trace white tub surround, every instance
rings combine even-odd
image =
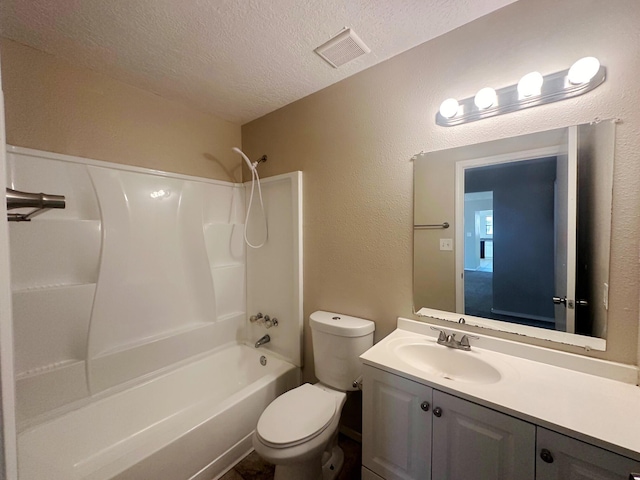
[[[451,380],[426,368],[417,368],[398,357],[396,349],[401,345],[426,344],[440,348],[447,348],[436,344],[438,333],[425,323],[399,318],[397,329],[361,356],[364,363],[434,388],[441,391],[603,448],[640,462],[640,417],[637,412],[640,401],[640,389],[634,384],[637,377],[637,367],[608,362],[481,335],[476,339],[470,339],[471,351],[458,353],[473,356],[491,365],[500,373],[500,380],[490,383],[479,383]],[[447,333],[454,332],[460,339],[466,332],[444,327]]]
[[[19,437],[20,480],[131,479],[179,479],[208,480],[223,472],[251,449],[251,435],[264,408],[280,394],[299,384],[299,368],[267,354],[267,364],[262,366],[259,359],[265,352],[244,346],[230,346],[142,384],[102,398],[48,422],[26,429]]]
[[[241,234],[244,208],[244,186],[235,184],[14,147],[8,147],[8,186],[17,190],[55,192],[66,196],[66,209],[49,211],[28,222],[10,223],[10,238],[15,335],[18,421],[20,429],[38,420],[44,414],[99,392],[172,365],[187,358],[242,339],[245,320],[245,251]]]
[[[302,251],[302,172],[294,172],[261,179],[265,211],[268,223],[268,240],[263,247],[256,249],[247,247],[247,311],[250,316],[259,312],[279,320],[278,326],[268,329],[261,323],[249,324],[246,333],[248,343],[253,346],[255,342],[268,332],[272,340],[262,347],[280,355],[297,366],[302,366],[303,296]],[[256,192],[254,194],[254,202],[249,220],[248,239],[253,244],[262,243],[263,218]],[[245,202],[248,204],[251,185],[250,181],[245,183]]]
[[[263,180],[263,194],[271,233],[265,248],[252,252],[250,269],[243,237],[245,185],[211,180],[14,147],[8,147],[8,186],[17,190],[65,195],[66,209],[46,211],[29,222],[9,224],[13,292],[17,388],[18,450],[21,479],[179,479],[210,480],[250,451],[250,438],[261,412],[278,395],[299,384],[302,343],[302,271],[301,172],[297,172]],[[268,330],[272,341],[256,350],[253,343],[266,333],[265,325],[250,325],[247,309],[247,284],[254,295],[249,307],[279,319],[279,325]],[[268,356],[267,368],[260,365],[260,355]]]

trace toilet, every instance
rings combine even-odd
[[[332,480],[336,478],[343,464],[344,454],[336,442],[341,411],[349,391],[357,390],[357,382],[361,374],[361,363],[359,356],[372,346],[375,324],[368,320],[319,310],[310,315],[310,323],[316,376],[320,382],[313,385],[306,383],[279,396],[265,410],[260,417],[253,438],[253,447],[262,458],[276,465],[274,480]]]

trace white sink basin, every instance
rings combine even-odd
[[[411,366],[448,380],[467,383],[486,384],[496,383],[502,379],[501,373],[493,366],[480,358],[478,353],[473,351],[464,351],[429,343],[401,343],[392,350],[399,359]]]

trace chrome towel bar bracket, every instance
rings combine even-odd
[[[35,193],[23,192],[6,188],[6,200],[7,210],[22,208],[32,208],[32,211],[28,213],[8,213],[8,221],[12,221],[16,222],[23,221],[30,221],[33,217],[53,208],[60,209],[64,209],[66,205],[65,196],[40,193]]]

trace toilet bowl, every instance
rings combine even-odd
[[[302,479],[314,480],[336,478],[330,474],[339,472],[343,462],[343,455],[336,442],[341,411],[346,399],[346,393],[333,390],[320,384],[312,385],[307,383],[280,396],[270,404],[260,417],[253,440],[254,449],[265,460],[277,466],[275,480]],[[323,475],[323,468],[329,472]]]
[[[319,311],[310,316],[316,375],[320,382],[313,385],[306,383],[276,398],[262,413],[253,436],[253,445],[256,452],[265,460],[276,465],[274,480],[332,480],[336,478],[343,464],[344,454],[337,444],[337,438],[340,416],[348,391],[358,389],[354,384],[362,372],[359,356],[372,346],[375,325],[371,321],[328,312]]]

